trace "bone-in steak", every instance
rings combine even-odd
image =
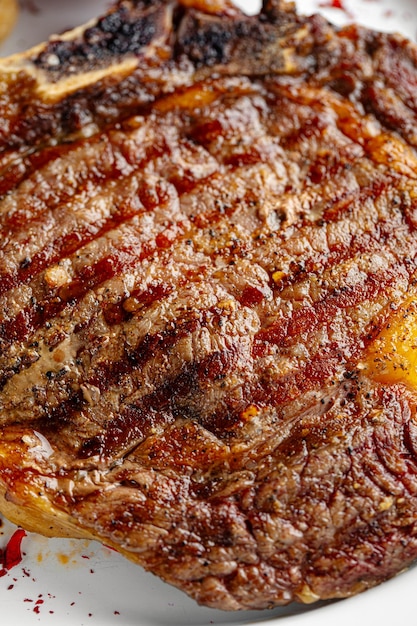
[[[417,279],[417,48],[397,35],[380,34],[353,25],[339,30],[318,16],[300,17],[289,3],[266,2],[259,16],[247,16],[221,0],[144,1],[122,0],[98,21],[0,63],[0,463],[1,511],[16,523],[45,534],[97,538],[203,603],[225,609],[261,608],[288,603],[350,596],[403,570],[417,558]]]

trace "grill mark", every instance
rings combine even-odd
[[[329,256],[328,262],[325,264],[326,266],[335,262],[337,258],[340,259],[346,254],[341,254],[337,250],[331,259]],[[17,321],[17,328],[25,325],[25,316],[22,315],[21,319]],[[364,189],[364,194],[366,198],[370,193],[369,189]],[[113,321],[117,322],[122,318],[115,316],[117,317],[113,317]],[[53,313],[54,308],[54,304],[53,303],[50,309]],[[196,181],[196,185],[200,183],[200,181]],[[334,220],[335,219],[336,215],[333,215]],[[220,219],[220,217],[218,214],[217,218]],[[363,247],[361,247],[361,251],[363,251]],[[15,334],[19,334],[18,330]],[[351,253],[354,248],[351,248]],[[380,187],[381,191],[382,193],[382,187]],[[256,348],[254,353],[256,354]],[[12,371],[15,373],[15,370]],[[111,311],[110,314],[111,317]],[[22,367],[23,369],[23,364]],[[9,375],[10,377],[10,372]]]
[[[140,210],[132,208],[125,203],[118,214],[111,217],[100,226],[96,224],[91,224],[82,231],[74,232],[62,236],[32,258],[30,262],[21,267],[19,272],[15,274],[6,274],[0,277],[0,295],[19,284],[26,284],[37,274],[46,268],[48,264],[57,263],[64,257],[72,254],[95,239],[100,237],[134,216],[140,214]],[[324,213],[323,218],[326,222],[338,220],[339,214],[349,209],[350,204],[355,201],[360,202],[377,195],[381,195],[388,187],[387,183],[379,181],[371,184],[370,186],[345,195],[337,206]],[[140,199],[147,203],[146,210],[154,208],[154,198],[142,188],[140,195]],[[212,212],[206,222],[218,221],[221,216]],[[204,221],[204,215],[199,215],[197,222]],[[202,181],[194,181],[193,188]],[[262,162],[262,155],[258,155],[258,160]],[[163,202],[160,196],[157,201]],[[334,258],[341,258],[336,254]]]
[[[165,381],[153,392],[145,396],[135,405],[131,404],[127,406],[105,426],[104,432],[84,442],[78,455],[82,458],[94,455],[99,455],[109,458],[115,453],[124,455],[133,444],[137,445],[144,437],[144,430],[149,432],[152,427],[169,424],[177,418],[186,416],[200,422],[205,423],[194,409],[187,409],[186,397],[190,395],[199,393],[201,381],[206,385],[212,383],[225,377],[235,364],[234,351],[225,349],[211,353],[201,360],[186,364],[177,375]]]
[[[10,191],[29,178],[32,173],[39,172],[51,162],[84,148],[93,149],[105,140],[106,144],[102,151],[109,149],[116,152],[116,158],[110,159],[104,159],[104,167],[100,170],[95,162],[95,168],[89,168],[84,178],[81,171],[76,173],[80,176],[80,184],[91,182],[101,181],[104,175],[109,179],[118,177],[121,173],[116,167],[111,172],[107,171],[109,160],[114,164],[121,155],[131,166],[138,170],[147,162],[154,160],[166,152],[167,147],[164,143],[164,136],[158,138],[160,145],[153,140],[152,145],[146,147],[146,152],[138,161],[138,155],[136,151],[133,159],[129,158],[128,154],[124,153],[123,146],[119,147],[113,144],[108,134],[105,132],[91,138],[78,140],[69,145],[63,144],[52,147],[48,146],[24,158],[19,158],[18,162],[11,164],[2,174],[0,184],[0,197]],[[26,227],[28,223],[37,217],[42,210],[31,205],[30,210],[31,216],[29,217],[26,211],[9,212],[3,215],[4,226],[10,225],[15,231],[19,227]],[[224,87],[217,85],[218,92],[215,98],[210,104],[217,103],[219,99],[225,96]],[[187,190],[191,189],[189,180],[186,180]],[[131,133],[126,133],[125,138],[129,139]],[[193,93],[195,86],[187,89]],[[68,187],[61,187],[61,191],[65,191]],[[197,141],[196,145],[204,146]],[[212,88],[208,91],[212,96]],[[50,202],[47,209],[51,208]],[[60,199],[62,204],[63,195]],[[246,94],[245,90],[241,93]]]
[[[72,254],[93,241],[103,236],[110,231],[141,212],[139,207],[135,209],[130,205],[124,204],[119,213],[106,220],[101,224],[91,224],[84,228],[64,235],[33,256],[31,260],[21,265],[18,271],[15,273],[6,274],[0,277],[0,296],[18,285],[26,284],[51,264],[59,263],[63,258]]]
[[[116,451],[123,453],[123,449],[139,442],[144,432],[142,425],[143,417],[148,410],[153,424],[154,414],[162,415],[159,425],[168,424],[179,415],[198,420],[203,426],[217,436],[227,438],[240,419],[240,413],[248,401],[260,406],[288,403],[295,400],[303,394],[322,384],[323,380],[335,375],[343,364],[343,348],[335,342],[324,350],[313,356],[305,366],[289,374],[272,381],[253,380],[244,387],[244,399],[239,403],[222,408],[221,414],[217,411],[203,418],[195,413],[195,409],[189,410],[185,401],[187,394],[198,395],[202,380],[206,384],[223,379],[232,368],[234,363],[230,353],[224,351],[211,353],[201,361],[188,364],[175,378],[166,381],[156,390],[144,398],[137,407],[128,406],[106,426],[106,432],[85,442],[80,452],[83,458],[97,454],[110,457]],[[194,319],[181,326],[153,335],[146,336],[133,353],[126,356],[124,362],[105,364],[88,380],[91,384],[99,386],[101,391],[105,391],[109,385],[118,383],[124,375],[129,374],[133,368],[140,368],[158,352],[166,354],[179,339],[195,331],[201,324],[201,320]],[[352,359],[362,348],[355,335],[348,342],[349,355]],[[343,305],[348,306],[352,296],[341,295],[346,299]],[[134,423],[134,416],[139,416],[141,422],[138,426]]]
[[[38,172],[52,162],[63,157],[80,148],[81,145],[93,145],[99,144],[103,136],[101,136],[92,144],[92,140],[85,140],[85,142],[78,142],[75,144],[62,144],[58,146],[47,147],[25,157],[20,157],[4,169],[6,170],[1,173],[0,184],[0,198],[17,187],[31,176],[34,172]],[[23,214],[21,218],[15,216],[20,212],[17,211],[11,214],[7,214],[2,216],[4,224],[19,225],[28,223]]]
[[[61,236],[53,242],[49,242],[45,248],[37,253],[33,258],[18,269],[15,273],[3,274],[0,278],[0,296],[19,284],[25,284],[50,264],[59,262],[63,257],[72,254],[88,243],[112,230],[134,215],[138,214],[137,210],[127,210],[124,216],[122,207],[120,216],[113,216],[103,223],[102,229],[97,230],[98,224],[91,224],[82,231],[74,232]],[[148,212],[164,201],[159,188],[155,195],[155,190],[143,185],[139,192],[140,199]],[[151,146],[144,157],[130,165],[135,168],[129,176],[133,176],[139,172],[145,163],[148,164],[165,153],[162,147]],[[191,191],[205,179],[193,179],[184,172],[184,182],[177,180],[169,180],[176,188],[179,195]],[[26,213],[17,211],[15,215],[9,218],[9,225],[13,227],[14,235],[20,231],[15,227],[19,225],[27,231],[28,223]],[[116,179],[122,172],[113,167],[114,171],[110,175],[106,172],[106,182],[110,182]],[[104,172],[96,171],[96,181],[102,181]],[[35,219],[39,211],[34,211],[31,220]],[[95,182],[91,176],[87,182]],[[57,207],[62,206],[58,202]],[[12,219],[16,222],[12,225]]]
[[[327,258],[325,263],[322,258],[320,262],[321,270],[329,266],[334,266],[335,263],[347,258],[347,253],[352,253],[357,249],[364,253],[367,249],[362,240],[360,247],[353,244],[335,249]],[[103,310],[103,314],[110,325],[120,323],[130,318],[122,308],[122,304],[110,305],[108,311]],[[15,335],[17,336],[21,331],[20,329],[25,327],[26,313],[22,312],[20,315],[20,319],[16,321],[16,328]],[[262,341],[255,341],[254,350],[254,355],[260,356],[264,353],[265,345]],[[286,281],[286,285],[296,282],[304,273],[296,272],[291,276],[287,277]],[[20,367],[14,368],[12,373],[10,372],[0,381],[3,386],[7,379],[24,368],[23,360]],[[49,316],[53,316],[55,311],[60,312],[60,306],[53,302],[45,308],[50,312]],[[222,218],[222,214],[215,214],[210,211],[210,220],[212,224]],[[46,316],[42,317],[42,310],[40,311],[34,326],[39,327]],[[308,271],[309,263],[317,266],[317,261],[312,261],[310,258],[306,263],[305,269]],[[79,280],[74,292],[80,291]],[[372,240],[369,240],[369,249],[372,244]],[[365,195],[368,196],[368,190],[365,190]],[[162,247],[167,243],[164,240]],[[258,304],[258,302],[252,302],[251,304]],[[198,224],[202,221],[197,219]],[[205,218],[201,215],[197,217]],[[201,181],[196,182],[198,185]]]
[[[186,396],[198,394],[202,382],[206,385],[225,378],[234,365],[233,352],[224,350],[211,353],[200,361],[187,364],[180,373],[172,379],[166,381],[156,390],[142,399],[137,406],[129,405],[106,425],[105,432],[84,442],[78,455],[83,459],[97,454],[109,459],[116,452],[123,455],[144,438],[155,425],[161,426],[171,423],[179,416],[195,419],[216,436],[223,438],[227,438],[240,419],[240,413],[249,400],[259,406],[264,406],[287,403],[295,400],[304,393],[313,389],[335,374],[341,367],[341,347],[334,343],[325,350],[317,354],[302,368],[272,381],[253,381],[243,388],[243,399],[239,402],[228,401],[221,409],[204,417],[193,409],[187,408]],[[134,367],[143,366],[145,360],[153,357],[156,350],[166,353],[179,337],[170,331],[163,335],[147,336],[135,352],[140,353],[146,348],[139,361],[135,361]],[[109,369],[107,365],[90,383],[98,385],[109,376]],[[189,327],[181,329],[181,337],[197,329],[199,322],[193,320]],[[352,337],[349,343],[351,352],[359,352],[360,348],[357,343],[356,338]],[[120,371],[110,373],[114,384],[119,380]],[[128,367],[122,374],[128,373]]]
[[[105,280],[106,280],[142,261],[158,249],[167,250],[174,244],[185,231],[185,224],[175,223],[157,234],[154,241],[148,241],[138,245],[142,248],[142,252],[138,254],[131,246],[119,249],[117,254],[108,257],[81,269],[77,277],[68,285],[61,288],[57,297],[52,293],[50,303],[46,298],[32,309],[26,308],[14,318],[0,325],[0,337],[6,340],[9,333],[13,335],[12,341],[19,338],[19,333],[12,330],[15,319],[17,327],[24,325],[24,319],[36,318],[43,315],[34,325],[34,329],[40,325],[61,312],[67,303],[75,304],[76,300]],[[84,243],[82,240],[78,246],[72,239],[71,233],[68,238],[64,238],[61,244],[64,248],[62,256],[58,253],[53,257],[53,262],[57,262],[72,249],[74,252],[79,250]],[[27,267],[22,268],[21,273],[34,274],[50,261],[50,258],[45,260],[40,256],[37,268],[31,271],[32,263],[37,262],[35,257]],[[129,214],[119,220],[118,216],[104,223],[103,234],[112,229],[112,222],[119,226],[128,219]],[[155,199],[153,195],[148,196],[145,188],[143,194],[144,201],[148,203],[149,210],[155,208]],[[221,220],[224,216],[210,211],[210,223]],[[114,272],[104,270],[106,265],[113,264],[115,268]],[[91,241],[100,237],[102,231],[98,231],[95,235],[91,235]],[[196,180],[195,185],[201,184],[202,180]],[[157,201],[163,201],[164,198],[159,197]],[[203,219],[205,215],[198,215]],[[28,337],[24,334],[20,338],[24,337]],[[41,314],[44,309],[45,315]],[[121,257],[127,260],[123,261]]]
[[[26,307],[14,318],[0,324],[0,337],[3,341],[3,348],[10,345],[15,341],[25,341],[38,329],[52,318],[58,315],[69,306],[73,306],[91,290],[95,289],[104,282],[128,270],[152,255],[161,247],[165,249],[172,246],[177,238],[182,234],[184,228],[182,224],[177,223],[174,225],[166,228],[159,235],[163,236],[163,246],[158,246],[157,236],[151,241],[143,242],[137,241],[121,248],[113,254],[101,259],[90,266],[86,266],[80,270],[77,277],[68,284],[60,288],[58,295],[42,301],[31,307]]]
[[[3,334],[3,349],[18,339],[24,342],[34,330],[39,328],[50,319],[63,311],[67,304],[75,306],[77,297],[87,293],[91,279],[94,274],[96,265],[100,273],[100,261],[90,269],[86,269],[68,286],[61,289],[59,295],[51,294],[51,301],[45,299],[33,308],[27,307],[20,312],[16,317],[0,325],[0,338]],[[104,310],[103,314],[108,317],[110,324],[119,323],[129,318],[120,309],[120,305],[109,305],[109,311]],[[200,227],[199,217],[206,225],[211,225],[225,217],[222,213],[209,211],[206,216],[199,214],[196,218],[196,222]],[[175,243],[171,236],[167,236],[170,232],[169,228],[166,234],[160,233],[155,237],[155,244],[165,251]],[[25,367],[23,359],[19,364],[0,378],[0,390],[11,377],[19,372]],[[134,257],[132,265],[151,256],[157,248],[151,249],[151,241],[144,245],[143,255]],[[156,204],[155,194],[149,194],[143,189],[144,202],[151,208]],[[236,204],[233,208],[224,213],[229,217],[240,205]],[[59,296],[64,296],[68,303],[62,302]],[[196,180],[194,185],[199,186],[203,181]],[[83,284],[84,280],[88,280],[88,284]],[[135,292],[132,292],[131,296],[135,297]],[[109,258],[110,264],[113,259]],[[128,269],[128,266],[122,268]]]
[[[323,350],[317,353],[302,367],[296,369],[288,374],[272,379],[265,379],[261,373],[259,378],[252,381],[243,388],[243,397],[240,405],[231,410],[233,417],[230,424],[219,416],[213,415],[210,420],[205,421],[204,426],[214,434],[220,437],[228,436],[228,432],[239,422],[241,411],[250,403],[260,408],[277,407],[284,407],[297,400],[305,394],[321,387],[328,381],[334,379],[337,384],[341,372],[341,368],[345,367],[343,356],[340,346],[336,343],[332,343]],[[349,340],[349,357],[353,360],[360,353],[361,349],[357,342],[355,336]]]
[[[277,406],[294,400],[300,397],[302,394],[312,390],[336,374],[340,368],[343,361],[343,356],[339,345],[333,343],[326,351],[316,354],[304,367],[292,373],[281,381],[277,381],[274,386],[276,388],[269,391],[263,390],[254,394],[255,402],[271,404]],[[351,349],[355,345],[353,341],[349,342]]]
[[[45,269],[49,263],[57,263],[65,256],[72,254],[88,243],[110,231],[140,212],[140,207],[134,208],[131,198],[123,198],[123,204],[118,208],[120,215],[114,214],[106,221],[104,219],[101,227],[96,223],[86,226],[83,230],[75,231],[62,235],[53,241],[51,241],[30,260],[19,267],[16,272],[0,275],[0,296],[15,286],[29,282],[35,275]],[[148,188],[142,180],[142,186],[139,190],[139,198],[145,209],[149,211],[165,200],[161,189]],[[111,174],[91,168],[95,176],[90,176],[86,179],[81,180],[80,183],[102,182],[104,173],[106,177],[106,185],[117,179],[123,172],[114,166]],[[13,226],[13,234],[20,233],[15,224],[19,225],[26,231],[29,223],[35,219],[40,211],[35,210],[31,213],[33,220],[25,221],[26,212],[18,211],[9,219],[9,226]],[[131,178],[139,170],[143,160],[136,165],[136,172],[128,173]],[[58,202],[54,208],[62,208],[63,204]],[[16,224],[11,223],[10,220],[15,220]],[[52,208],[48,204],[48,211]]]
[[[386,232],[380,231],[374,234],[362,232],[352,237],[351,241],[347,244],[337,243],[329,247],[329,252],[323,255],[317,255],[317,257],[311,257],[304,262],[303,269],[304,272],[315,272],[319,270],[323,272],[329,269],[360,256],[374,252],[381,251],[382,244],[386,244],[389,237],[394,235],[394,230],[390,224],[390,229]],[[292,284],[291,277],[289,277],[286,284]],[[387,246],[387,250],[396,251]]]
[[[124,198],[113,214],[95,223],[91,223],[81,229],[63,234],[33,256],[28,262],[21,265],[17,272],[0,275],[0,296],[17,285],[26,284],[50,265],[58,263],[64,258],[78,251],[88,244],[100,238],[135,217],[152,210],[158,203],[162,203],[168,200],[162,189],[143,185],[138,190],[138,197],[132,197]]]
[[[337,313],[344,309],[357,306],[376,297],[382,292],[394,284],[396,280],[405,270],[404,265],[399,264],[389,272],[375,273],[368,275],[362,284],[346,287],[326,294],[324,298],[308,306],[304,306],[285,319],[281,319],[274,323],[270,327],[260,330],[254,338],[254,356],[261,356],[267,348],[266,344],[281,346],[287,345],[290,340],[305,333],[314,332],[316,328],[334,318]]]
[[[20,232],[25,233],[29,224],[40,217],[45,210],[52,213],[54,209],[64,206],[66,202],[73,198],[77,191],[91,183],[103,184],[103,179],[106,184],[128,175],[132,176],[143,170],[144,166],[154,161],[169,151],[168,147],[163,137],[153,141],[151,145],[139,146],[134,136],[135,131],[124,136],[124,142],[129,141],[132,137],[136,148],[133,161],[123,145],[118,146],[108,134],[101,134],[97,137],[69,147],[64,145],[54,148],[54,156],[45,159],[45,164],[42,159],[44,152],[34,154],[31,158],[35,165],[32,169],[42,174],[41,167],[47,164],[55,159],[61,159],[63,168],[66,162],[62,157],[72,153],[73,158],[82,147],[89,151],[95,148],[99,150],[99,155],[95,154],[94,167],[88,168],[86,172],[81,169],[75,172],[76,184],[70,189],[71,193],[68,193],[69,185],[55,185],[54,192],[60,191],[61,195],[52,203],[49,198],[47,203],[42,200],[34,203],[32,197],[30,205],[27,210],[18,209],[13,212],[9,211],[1,216],[3,222],[0,234],[4,234],[8,226],[12,230],[14,236]],[[57,177],[53,174],[50,179],[54,180]],[[44,151],[49,153],[49,148]]]
[[[355,202],[360,204],[366,202],[369,198],[375,203],[379,197],[393,189],[393,181],[394,177],[387,172],[382,180],[379,176],[376,180],[371,180],[368,185],[352,191],[347,191],[336,201],[329,201],[327,205],[323,208],[322,219],[327,222],[338,220],[340,214],[346,212],[351,204]]]
[[[24,341],[37,329],[43,324],[63,311],[69,301],[73,304],[90,290],[104,281],[99,278],[103,274],[103,267],[107,260],[103,259],[95,264],[90,268],[84,268],[76,279],[60,290],[58,298],[53,298],[49,303],[46,299],[32,308],[27,307],[14,318],[0,325],[0,336],[7,346],[16,340]],[[25,267],[20,268],[20,274],[17,279],[12,276],[4,277],[0,283],[0,295],[15,285],[17,281],[27,282],[39,271],[46,267],[51,262],[56,263],[68,253],[78,251],[83,244],[83,240],[78,243],[72,238],[75,234],[61,240],[62,251],[55,251],[52,246],[50,259],[45,252],[39,254]],[[170,248],[174,242],[168,227],[165,233],[159,233],[156,237],[154,246],[149,242],[143,245],[144,251],[126,264],[121,262],[116,256],[108,257],[107,264],[114,264],[115,268],[114,274],[104,272],[108,276],[105,280],[125,270],[148,257],[159,248],[166,249]],[[215,215],[210,211],[210,223],[216,220],[220,221],[224,216],[221,214]],[[143,193],[144,200],[153,209],[152,198],[146,198],[147,193]],[[96,234],[91,236],[90,242],[100,236],[100,231]],[[195,187],[202,183],[202,179],[198,179],[193,182]],[[103,226],[103,234],[113,226],[109,222],[109,229]],[[184,192],[190,193],[190,184]],[[125,218],[119,221],[116,226],[123,223]],[[97,280],[93,279],[94,274],[98,275]],[[122,249],[119,253],[127,252]],[[201,214],[197,217],[205,218]]]
[[[117,165],[122,155],[105,134],[101,134],[97,137],[67,145],[62,145],[37,152],[19,163],[23,173],[21,180],[15,181],[13,187],[18,190],[17,186],[25,182],[30,182],[30,176],[35,172],[48,182],[48,189],[55,182],[53,186],[54,199],[49,198],[45,199],[43,194],[39,197],[24,198],[19,202],[15,211],[8,211],[1,215],[1,234],[7,233],[7,228],[12,229],[14,235],[27,228],[28,224],[32,222],[46,211],[50,211],[70,200],[81,186],[91,183],[101,183],[104,177],[108,180],[115,179],[123,173]],[[60,161],[64,170],[68,157],[71,163],[76,157],[79,152],[77,161],[81,163],[78,169],[74,171],[75,180],[72,187],[67,180],[65,185],[58,182],[63,172],[53,172],[45,178],[43,175],[49,163]],[[84,168],[84,159],[91,160],[91,153],[94,149],[94,167]]]
[[[202,359],[183,365],[179,373],[173,377],[166,380],[153,392],[145,396],[136,405],[130,404],[104,426],[106,432],[85,442],[80,451],[81,457],[104,453],[109,455],[120,446],[129,445],[142,431],[142,425],[137,428],[132,420],[135,415],[142,416],[149,410],[154,417],[152,419],[155,427],[158,414],[162,416],[162,423],[168,423],[180,415],[198,418],[194,411],[192,416],[184,400],[188,396],[199,391],[202,382],[204,387],[215,381],[222,381],[236,362],[237,348],[230,348],[212,352]],[[125,346],[123,358],[116,361],[105,360],[96,367],[93,374],[86,380],[85,384],[97,387],[102,394],[121,384],[124,377],[139,371],[159,354],[167,354],[181,340],[191,335],[208,323],[212,314],[211,310],[200,310],[197,317],[179,321],[163,331],[143,337],[135,349],[128,350]],[[86,404],[81,391],[77,392],[72,391],[70,397],[59,405],[46,413],[47,427],[55,429],[70,422],[74,417]],[[121,434],[125,433],[126,442]]]
[[[49,249],[38,253],[32,261],[14,275],[7,275],[3,276],[0,282],[0,295],[5,293],[9,289],[21,282],[26,284],[38,271],[42,271],[50,262],[58,262],[63,256],[74,252],[86,242],[90,241],[95,237],[86,233],[80,233],[80,246],[77,247],[76,234],[68,235],[67,238],[63,237],[59,240],[49,245]],[[264,159],[263,155],[249,148],[246,154],[239,154],[233,168],[234,169],[239,167],[249,159],[250,163],[260,162]],[[186,180],[187,183],[183,189],[180,184],[177,189],[180,193],[190,190],[190,183]],[[122,222],[114,222],[116,226]],[[107,232],[106,228],[103,228],[103,233]],[[113,228],[110,223],[109,229]],[[233,161],[233,156],[229,158]]]
[[[306,258],[301,256],[297,264],[295,260],[290,265],[292,273],[285,276],[277,287],[280,291],[284,287],[294,285],[309,272],[325,271],[351,259],[377,251],[381,252],[381,246],[392,252],[394,256],[398,257],[398,246],[402,244],[397,241],[397,233],[404,229],[407,235],[412,235],[415,226],[408,224],[407,215],[396,199],[393,203],[397,211],[401,210],[401,221],[399,221],[399,213],[394,214],[390,211],[383,220],[379,215],[374,226],[374,231],[366,231],[362,229],[357,233],[353,232],[349,240],[341,240],[334,243],[324,252],[318,252]],[[345,197],[343,203],[325,219],[319,217],[316,222],[305,222],[300,228],[310,229],[321,228],[328,223],[339,221],[342,225],[345,218],[350,222],[354,219],[354,213],[356,209],[361,210],[361,203],[372,196],[373,183],[369,186],[349,195],[349,200]],[[274,271],[268,263],[263,263],[263,257],[268,258],[270,248],[274,249],[278,248],[286,252],[286,248],[291,245],[291,239],[302,239],[303,231],[297,230],[295,235],[289,239],[283,238],[278,244],[276,239],[268,239],[267,233],[262,250],[262,256],[256,256],[256,261],[268,272]],[[407,258],[405,262],[411,272],[415,263],[410,252],[410,246],[411,242],[407,239]],[[382,194],[392,191],[391,186],[376,183]],[[315,238],[313,232],[310,238]],[[303,236],[309,238],[308,233]]]
[[[123,456],[146,437],[152,427],[168,425],[178,417],[186,417],[196,421],[217,437],[224,439],[234,435],[234,429],[241,420],[241,413],[249,401],[258,406],[265,406],[288,403],[295,400],[303,394],[314,389],[336,373],[340,366],[340,347],[335,344],[322,353],[315,355],[305,367],[289,375],[265,384],[260,381],[247,384],[243,390],[243,398],[238,402],[223,399],[222,407],[205,416],[188,406],[186,400],[188,395],[198,396],[202,382],[206,385],[225,378],[234,366],[233,352],[224,350],[213,352],[199,362],[190,363],[173,379],[165,381],[158,389],[141,399],[138,405],[129,405],[107,424],[104,432],[85,441],[79,452],[79,458],[87,458],[96,454],[108,459],[116,455]]]
[[[255,337],[254,342],[253,354],[255,358],[263,355],[265,348],[265,342],[274,343],[283,345],[291,338],[295,337],[300,333],[312,330],[321,323],[327,321],[329,317],[342,307],[352,306],[372,297],[396,278],[395,273],[390,279],[385,281],[385,285],[381,284],[380,276],[370,276],[367,284],[363,285],[358,289],[353,288],[329,295],[326,299],[317,303],[317,311],[310,307],[299,311],[294,318],[285,320],[280,328],[276,326],[262,331]],[[109,366],[103,365],[97,369],[94,376],[89,379],[89,383],[98,387],[102,391],[119,382],[123,376],[129,374],[131,366],[143,364],[158,352],[165,352],[174,345],[175,341],[185,335],[178,333],[178,329],[174,332],[168,332],[163,335],[147,336],[136,352],[126,355],[125,362],[112,362]],[[145,304],[151,303],[155,296],[150,294],[151,301],[145,296]],[[70,412],[67,406],[66,413]]]
[[[86,384],[95,386],[103,393],[113,386],[119,385],[124,377],[142,368],[153,358],[158,350],[165,353],[170,349],[180,340],[192,334],[202,325],[199,319],[193,318],[179,323],[173,328],[151,335],[146,335],[134,350],[129,351],[125,348],[123,358],[116,361],[106,361],[97,366],[93,375],[87,379]],[[70,423],[76,413],[86,405],[81,391],[80,391],[72,393],[70,397],[45,415],[49,427],[59,428],[63,424]],[[115,431],[121,430],[124,419],[128,420],[125,430],[133,426],[131,418],[136,411],[144,410],[145,403],[150,409],[151,402],[145,398],[159,398],[157,405],[158,411],[164,406],[163,397],[164,393],[161,389],[145,397],[142,409],[138,406],[129,405],[119,416],[110,421],[108,428],[113,427]],[[86,442],[82,448],[88,456],[98,453],[97,446],[101,446],[104,441],[101,436]],[[184,372],[177,377],[175,387],[177,391],[180,387],[179,381]],[[168,383],[165,383],[165,397],[168,397]],[[105,447],[111,449],[111,444],[107,443]],[[120,435],[117,439],[120,443]],[[79,454],[84,455],[83,450]]]
[[[121,384],[124,377],[132,373],[132,371],[141,369],[152,360],[163,354],[167,354],[177,343],[213,321],[213,316],[218,315],[216,308],[198,310],[194,312],[195,317],[183,320],[179,319],[173,320],[168,328],[155,334],[146,334],[135,349],[124,348],[124,354],[121,359],[110,361],[106,360],[98,364],[87,380],[87,384],[97,387],[102,394],[112,387],[116,387]],[[209,355],[198,365],[186,365],[182,368],[182,372],[176,379],[175,385],[172,389],[177,395],[185,392],[189,393],[195,386],[191,373],[192,367],[198,373],[198,377],[204,381],[222,379],[230,358],[223,357],[223,353],[218,351]]]
[[[119,415],[110,422],[104,434],[100,434],[83,442],[78,454],[78,458],[85,459],[93,456],[110,457],[117,451],[117,456],[123,456],[147,437],[155,432],[156,428],[160,427],[167,426],[176,420],[170,411],[158,409],[148,406],[144,402],[144,406],[129,406]]]
[[[154,358],[157,352],[165,353],[172,349],[178,341],[192,334],[201,326],[201,322],[197,319],[192,318],[184,321],[177,322],[173,328],[169,328],[161,332],[146,335],[136,348],[128,351],[125,347],[124,358],[117,361],[106,361],[97,366],[94,373],[88,380],[89,384],[95,386],[102,392],[121,382],[122,378],[134,369],[143,368],[147,362]]]
[[[337,219],[338,217],[338,215],[334,214],[331,216],[329,215],[327,216],[329,220],[332,219]],[[341,207],[341,211],[345,210],[349,205],[349,203],[347,202]],[[235,164],[238,166],[239,166],[240,163]],[[239,157],[241,156],[240,154]],[[198,182],[200,182],[199,180]],[[242,162],[243,164],[243,161]],[[76,290],[77,292],[77,289]],[[44,319],[43,320],[44,322]]]
[[[115,360],[105,360],[96,365],[94,371],[86,380],[86,384],[97,388],[103,394],[113,387],[121,385],[124,377],[130,375],[135,371],[141,370],[144,366],[159,355],[168,353],[178,342],[194,333],[212,320],[213,315],[218,313],[216,308],[213,309],[202,309],[194,312],[195,317],[173,320],[168,328],[154,334],[146,334],[134,349],[124,345],[124,352],[122,358]],[[190,392],[195,385],[192,381],[191,369],[195,369],[201,379],[208,380],[221,379],[227,363],[230,359],[226,359],[221,355],[224,353],[215,352],[206,357],[199,365],[187,365],[182,368],[182,372],[176,379],[173,388],[176,394]],[[59,421],[71,419],[72,409],[78,410],[80,404],[78,396],[73,396],[67,402],[63,402],[49,419]],[[168,290],[163,285],[142,293],[140,296],[147,302],[166,295],[171,292],[171,285]]]

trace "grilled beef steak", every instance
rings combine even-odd
[[[98,21],[0,63],[0,228],[0,510],[14,522],[45,534],[95,538],[109,545],[202,603],[227,610],[258,608],[353,595],[396,574],[417,559],[417,280],[417,47],[398,36],[377,33],[355,26],[337,29],[318,16],[299,17],[290,3],[266,2],[259,16],[247,16],[222,0],[143,1],[122,0]]]

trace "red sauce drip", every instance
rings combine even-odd
[[[346,11],[346,9],[343,4],[342,0],[325,0],[327,1],[320,2],[319,6],[323,8],[336,8],[341,10]]]
[[[26,532],[22,529],[17,529],[10,538],[4,550],[0,551],[0,576],[6,575],[8,571],[19,564],[22,560],[21,543],[26,534]]]
[[[344,4],[343,0],[322,0],[324,1],[320,2],[319,7],[324,8],[329,8],[338,9],[344,12],[348,17],[353,18],[353,14],[352,13]]]

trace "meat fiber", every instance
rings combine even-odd
[[[417,47],[397,35],[381,34],[353,25],[338,30],[319,16],[301,17],[290,3],[267,1],[259,15],[249,17],[222,0],[143,1],[121,0],[104,17],[29,51],[0,61],[0,510],[14,522],[47,535],[86,537],[100,540],[196,599],[199,603],[228,610],[256,608],[350,596],[397,574],[417,559],[417,231]]]

